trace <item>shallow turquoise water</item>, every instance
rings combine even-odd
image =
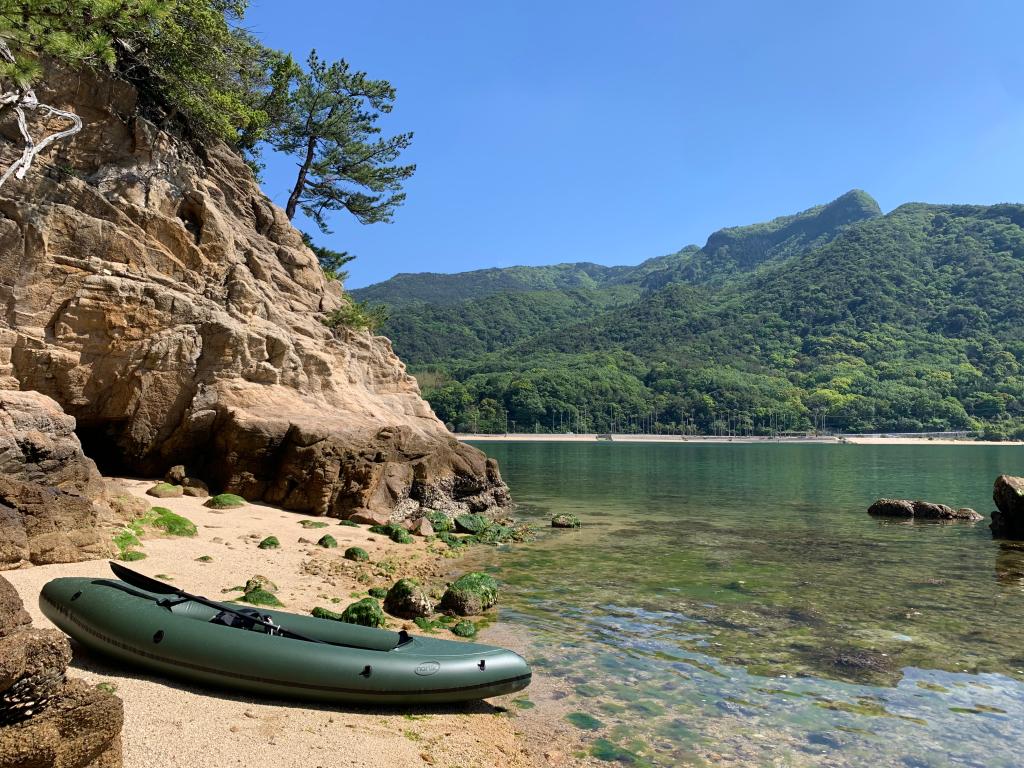
[[[575,512],[585,521],[582,531],[545,531],[537,542],[500,552],[478,548],[471,557],[503,580],[501,623],[527,634],[537,672],[555,677],[575,692],[577,709],[598,718],[595,754],[639,765],[1016,766],[1024,764],[1020,743],[1024,728],[1024,548],[992,541],[986,522],[974,524],[901,523],[870,519],[865,509],[878,496],[921,498],[990,513],[992,482],[999,473],[1024,474],[1024,449],[1015,447],[786,445],[488,444],[481,447],[499,460],[524,518],[544,526],[554,512]]]

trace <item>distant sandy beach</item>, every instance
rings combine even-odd
[[[599,439],[597,434],[534,434],[530,433],[506,434],[472,434],[456,433],[455,438],[467,442],[585,442],[705,444],[851,444],[878,445],[961,445],[984,446],[1024,446],[1022,441],[997,441],[975,440],[970,438],[867,435],[788,437],[740,436],[727,437],[642,434],[614,434],[610,442],[606,437]]]
[[[496,768],[579,764],[570,757],[582,742],[566,723],[540,721],[547,687],[543,682],[513,696],[449,707],[377,709],[345,705],[329,706],[268,699],[211,689],[137,669],[129,669],[75,646],[70,673],[92,684],[110,683],[124,702],[124,768],[217,768],[244,763],[289,768],[348,766],[391,768],[413,766],[485,766]],[[317,518],[329,527],[308,530],[299,525],[305,516],[254,502],[235,510],[213,511],[193,497],[157,499],[144,495],[154,481],[123,480],[129,491],[154,506],[165,506],[195,522],[200,532],[194,539],[150,534],[142,541],[147,558],[130,566],[148,575],[167,575],[178,586],[214,599],[231,599],[240,593],[225,591],[258,573],[276,582],[286,610],[306,614],[316,605],[339,611],[369,586],[387,586],[400,576],[416,576],[432,584],[443,584],[460,563],[431,553],[422,538],[403,546],[360,527],[344,527],[332,518]],[[38,609],[38,595],[45,582],[59,576],[111,576],[105,560],[23,568],[2,573],[17,589],[38,628],[51,626]],[[396,573],[376,576],[371,584],[358,584],[341,553],[352,544],[367,549],[373,563],[390,562]],[[312,543],[327,531],[338,540],[339,549],[324,549]],[[272,534],[282,542],[279,550],[258,550],[257,541]],[[539,707],[527,713],[511,702],[529,696]],[[417,631],[413,623],[392,619],[392,627]],[[196,560],[210,555],[210,563]]]

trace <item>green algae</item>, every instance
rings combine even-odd
[[[450,626],[450,632],[458,637],[467,638],[475,637],[477,633],[477,627],[472,621],[466,620],[462,620]]]
[[[471,615],[477,615],[490,608],[496,603],[498,594],[498,585],[495,579],[488,574],[477,572],[465,574],[450,585],[443,595],[441,602],[442,609],[464,616]]]
[[[245,506],[247,503],[245,499],[235,494],[223,493],[211,497],[205,502],[203,506],[214,509],[231,509]]]
[[[364,626],[381,628],[386,626],[386,617],[377,599],[367,597],[351,604],[340,614],[340,621]]]
[[[372,587],[367,590],[367,594],[372,597],[383,600],[388,594],[388,589],[383,587]]]
[[[159,529],[169,536],[192,537],[197,536],[197,527],[192,521],[166,508],[157,506],[151,509],[148,515],[143,518],[143,523]]]
[[[258,606],[273,607],[282,607],[283,605],[279,599],[271,592],[265,589],[260,588],[256,588],[246,592],[242,596],[238,598],[238,601],[247,603]]]
[[[353,546],[346,549],[344,556],[345,559],[357,562],[369,562],[370,558],[366,550],[356,546]]]
[[[481,532],[491,525],[492,521],[488,518],[482,515],[476,513],[460,515],[454,518],[455,530],[460,533],[477,534]]]
[[[585,730],[600,730],[605,724],[597,718],[587,713],[581,712],[573,712],[566,715],[565,719],[578,728]]]
[[[266,550],[269,549],[276,549],[280,548],[280,543],[276,536],[268,536],[259,542],[258,548]]]
[[[298,524],[304,528],[309,529],[318,529],[327,527],[328,523],[321,521],[317,521],[305,519],[300,520]]]
[[[317,545],[324,548],[337,548],[338,546],[337,540],[332,536],[328,534],[323,536],[317,541]]]

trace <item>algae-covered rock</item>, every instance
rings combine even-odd
[[[424,518],[429,522],[436,533],[445,532],[450,532],[454,530],[454,523],[452,519],[443,512],[435,510],[429,510],[424,514]]]
[[[299,521],[299,525],[307,529],[316,529],[328,527],[328,523],[321,521],[317,521],[305,519]]]
[[[195,524],[186,518],[164,507],[154,507],[144,521],[172,536],[193,537],[197,535],[197,529]]]
[[[484,516],[479,514],[466,514],[455,517],[454,522],[456,531],[462,533],[476,534],[481,532],[492,524],[491,520]]]
[[[367,597],[349,605],[341,614],[340,620],[349,623],[372,627],[386,627],[386,617],[379,602],[375,598]]]
[[[181,485],[173,485],[169,483],[161,482],[146,490],[146,494],[152,496],[159,498],[174,498],[181,497],[185,491]]]
[[[208,563],[213,562],[214,558],[209,555],[203,555],[194,559],[197,562],[204,563]]]
[[[471,621],[467,619],[463,619],[450,627],[450,631],[457,636],[465,638],[469,638],[474,637],[477,633],[476,625]]]
[[[278,593],[278,586],[267,577],[257,574],[248,579],[243,589],[246,593],[258,590],[263,590],[273,594]]]
[[[388,591],[384,601],[384,609],[387,613],[402,618],[427,617],[433,613],[434,607],[426,590],[414,579],[404,578],[397,581]]]
[[[337,540],[332,536],[328,534],[323,536],[317,541],[317,545],[324,548],[337,548],[338,546]]]
[[[349,527],[354,527],[358,528],[359,527],[358,523],[347,519],[339,521],[339,525]]]
[[[409,532],[402,528],[395,528],[390,535],[390,539],[396,543],[405,544],[412,544],[413,539]]]
[[[338,621],[342,621],[342,614],[334,612],[324,608],[316,607],[311,610],[311,615],[317,618]]]
[[[368,553],[363,549],[356,546],[348,547],[344,554],[344,558],[356,562],[368,562],[370,559]]]
[[[447,545],[449,549],[457,550],[466,546],[466,542],[453,534],[448,532],[441,532],[436,535],[437,540],[441,541]]]
[[[459,615],[466,616],[477,615],[496,604],[498,593],[498,584],[494,578],[486,574],[478,572],[472,572],[464,575],[451,584],[445,592],[441,601],[441,608]]]
[[[204,504],[204,506],[213,509],[231,509],[245,506],[247,502],[241,497],[237,495],[228,493],[223,493],[209,498]]]
[[[391,523],[372,525],[369,529],[370,532],[384,535],[397,543],[404,543],[402,544],[412,543],[413,540],[408,531],[401,526]]]
[[[578,516],[568,513],[560,513],[553,516],[551,520],[551,526],[555,528],[579,528],[582,524]]]
[[[280,543],[276,536],[268,536],[261,541],[258,545],[258,548],[263,549],[276,549],[280,548]]]
[[[273,593],[261,588],[257,588],[250,591],[247,590],[238,600],[244,602],[254,605],[272,607],[280,607],[283,605]]]

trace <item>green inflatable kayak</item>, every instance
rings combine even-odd
[[[173,589],[152,591],[115,579],[58,578],[46,583],[40,595],[40,609],[58,628],[88,648],[159,673],[263,695],[335,702],[402,704],[459,702],[509,694],[525,688],[531,682],[531,670],[523,658],[508,650],[480,644],[416,636],[272,610],[252,610],[233,603],[218,603],[183,592],[168,598]]]

